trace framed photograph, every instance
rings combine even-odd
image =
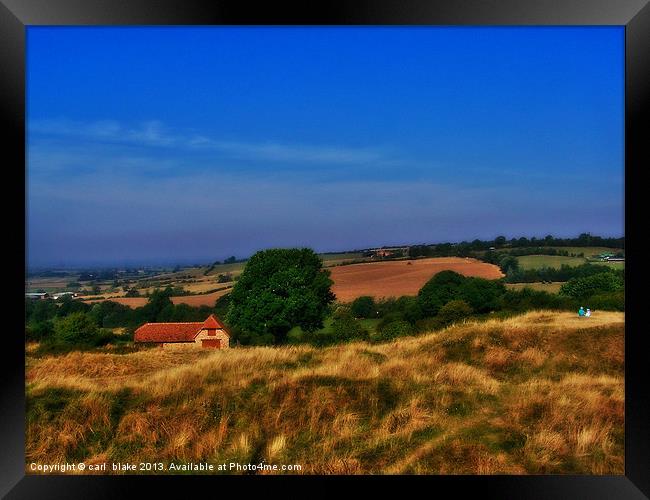
[[[305,477],[337,490],[354,482],[398,492],[411,480],[427,491],[499,498],[649,498],[648,365],[642,348],[640,238],[633,224],[647,160],[650,8],[645,0],[602,3],[585,1],[336,2],[315,6],[250,5],[232,2],[0,0],[0,95],[12,185],[24,187],[24,214],[7,206],[25,245],[9,245],[25,266],[7,265],[25,291],[8,294],[17,304],[5,310],[17,324],[5,334],[0,465],[0,493],[8,498],[75,498],[128,496],[135,482],[170,493],[186,480],[207,488],[259,489],[314,488]]]

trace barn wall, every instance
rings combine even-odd
[[[201,347],[194,342],[173,342],[171,343],[164,343],[162,344],[163,348],[168,349],[192,349],[197,347]]]
[[[193,342],[183,342],[165,343],[161,345],[165,348],[177,349],[202,348],[202,339],[221,339],[221,349],[229,348],[229,335],[223,330],[216,330],[216,335],[209,336],[206,329],[200,331]]]
[[[221,339],[221,349],[229,348],[229,337],[227,333],[223,330],[216,329],[216,335],[209,336],[206,329],[200,331],[195,340],[198,347],[201,347],[201,340],[205,338],[210,339]]]

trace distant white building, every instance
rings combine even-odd
[[[49,298],[49,294],[45,292],[27,292],[26,294],[25,292],[25,297],[30,299],[39,300]]]

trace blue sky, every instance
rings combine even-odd
[[[442,28],[430,27],[227,27],[101,28],[27,27],[27,134],[28,260],[30,265],[81,265],[212,261],[234,255],[242,258],[261,248],[307,246],[323,252],[392,244],[470,240],[498,236],[573,236],[585,231],[605,236],[623,236],[624,126],[624,33],[621,27]]]

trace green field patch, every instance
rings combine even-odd
[[[553,256],[547,255],[530,255],[526,256],[517,257],[521,269],[526,270],[546,268],[555,268],[559,269],[562,265],[566,265],[574,267],[579,266],[586,263],[586,259],[579,257]]]

